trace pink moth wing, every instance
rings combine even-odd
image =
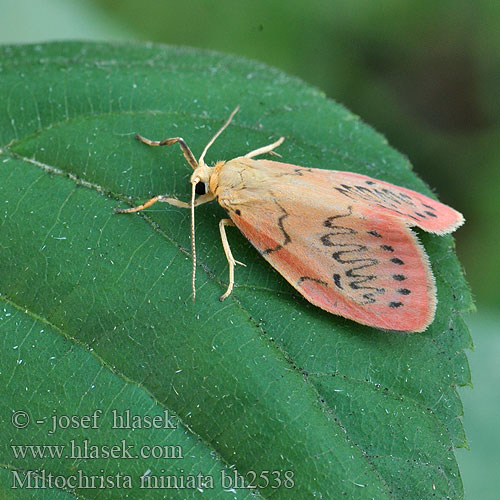
[[[451,208],[419,193],[359,174],[329,170],[310,169],[268,160],[254,160],[241,157],[215,166],[211,188],[238,228],[272,266],[310,302],[329,312],[381,329],[414,332],[425,330],[434,318],[436,299],[434,280],[426,253],[409,226],[417,226],[426,231],[441,234],[452,232],[463,223],[463,216]]]

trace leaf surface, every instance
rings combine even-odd
[[[135,132],[154,139],[182,135],[196,156],[238,103],[242,110],[208,153],[206,160],[230,159],[285,136],[279,151],[284,161],[304,166],[354,171],[433,195],[412,172],[407,159],[388,146],[386,140],[341,106],[296,79],[257,63],[215,53],[160,46],[71,43],[2,48],[0,71],[0,268],[2,367],[1,419],[9,422],[14,411],[26,410],[33,422],[23,430],[2,424],[2,483],[10,482],[13,470],[29,475],[29,470],[40,469],[67,477],[79,469],[87,474],[129,474],[133,484],[127,498],[141,498],[140,479],[143,475],[204,475],[213,477],[214,486],[202,488],[207,498],[295,498],[394,498],[463,497],[463,490],[453,448],[465,445],[457,386],[471,383],[464,349],[472,345],[460,313],[471,308],[470,295],[454,253],[453,238],[418,233],[430,257],[438,288],[437,318],[425,334],[384,333],[323,312],[306,302],[261,258],[241,234],[228,229],[233,256],[248,266],[236,268],[236,289],[223,304],[218,301],[227,281],[227,267],[218,232],[218,222],[225,212],[214,202],[197,209],[196,231],[198,255],[197,300],[192,303],[189,211],[160,204],[138,215],[114,215],[114,208],[137,203],[157,193],[189,199],[189,168],[178,148],[149,148],[134,140]],[[15,459],[11,445],[81,442],[87,437],[97,444],[126,442],[136,447],[165,443],[181,447],[183,458]],[[111,429],[112,409],[143,415],[173,415],[176,429]],[[96,408],[104,412],[96,429],[71,428],[48,434],[52,415],[91,415]],[[242,489],[221,482],[221,474],[236,470],[245,477],[246,485],[266,486],[261,471],[277,471],[266,488]],[[121,498],[124,490],[76,489],[78,498]],[[169,489],[169,497],[190,498],[199,494],[198,488]],[[151,488],[147,498],[163,498],[166,489]],[[293,471],[293,488],[284,487],[285,471]]]

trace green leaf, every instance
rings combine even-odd
[[[215,202],[197,208],[197,300],[192,302],[189,211],[158,204],[138,215],[115,215],[113,210],[163,192],[188,200],[190,169],[178,148],[148,148],[134,140],[135,132],[153,138],[183,135],[196,156],[238,103],[242,110],[209,152],[206,160],[230,159],[285,135],[286,140],[279,151],[285,161],[299,165],[355,171],[431,194],[413,173],[407,159],[388,146],[386,140],[345,109],[302,82],[261,64],[215,53],[159,46],[71,43],[1,48],[0,81],[0,204],[1,382],[3,396],[0,401],[2,484],[10,488],[15,470],[19,481],[38,478],[48,484],[48,473],[63,479],[78,474],[105,476],[130,475],[131,488],[76,488],[77,498],[145,498],[139,482],[142,475],[181,477],[200,473],[214,479],[203,487],[206,498],[341,498],[460,498],[464,495],[453,448],[465,445],[457,387],[471,382],[464,350],[472,345],[460,313],[471,308],[470,296],[454,253],[453,238],[420,234],[436,275],[439,302],[436,320],[425,333],[407,335],[378,331],[321,311],[299,297],[236,230],[228,229],[233,255],[248,265],[236,269],[236,289],[223,304],[218,301],[227,281],[227,267],[218,232],[218,221],[225,213]],[[102,457],[94,458],[15,457],[12,445],[84,443],[85,438],[95,445],[170,446],[183,454],[162,458]],[[150,417],[168,414],[176,428],[112,429],[112,410]],[[199,494],[197,488],[147,489],[147,498],[190,498]],[[246,478],[245,486],[266,485],[261,472],[270,470],[268,487],[256,490],[221,482],[221,474],[234,474],[235,469]],[[78,416],[71,427],[49,434],[54,416]],[[31,419],[26,428],[16,429],[10,420],[15,411],[26,411]],[[97,428],[83,428],[82,418],[97,410],[103,410]],[[14,491],[21,498],[30,498],[26,483]],[[60,484],[61,499],[73,491],[70,483]],[[285,476],[286,470],[293,473],[293,489]]]

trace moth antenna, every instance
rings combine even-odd
[[[196,193],[195,191],[197,182],[200,180],[194,178],[194,182],[192,182],[192,193],[190,206],[191,210],[191,236],[192,258],[192,280],[193,300],[194,302],[196,295],[195,277],[196,273],[196,259],[195,236],[195,197]]]
[[[237,112],[238,111],[240,106],[238,105],[232,112],[227,120],[221,128],[216,133],[205,147],[198,161],[199,165],[204,165],[204,157],[207,152],[209,148],[215,141],[221,133],[225,130],[232,120],[234,116]]]

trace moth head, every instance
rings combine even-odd
[[[212,174],[213,168],[209,167],[205,164],[200,164],[194,171],[190,179],[191,184],[193,190],[196,195],[203,195],[208,193],[210,189],[209,184],[210,178]]]

